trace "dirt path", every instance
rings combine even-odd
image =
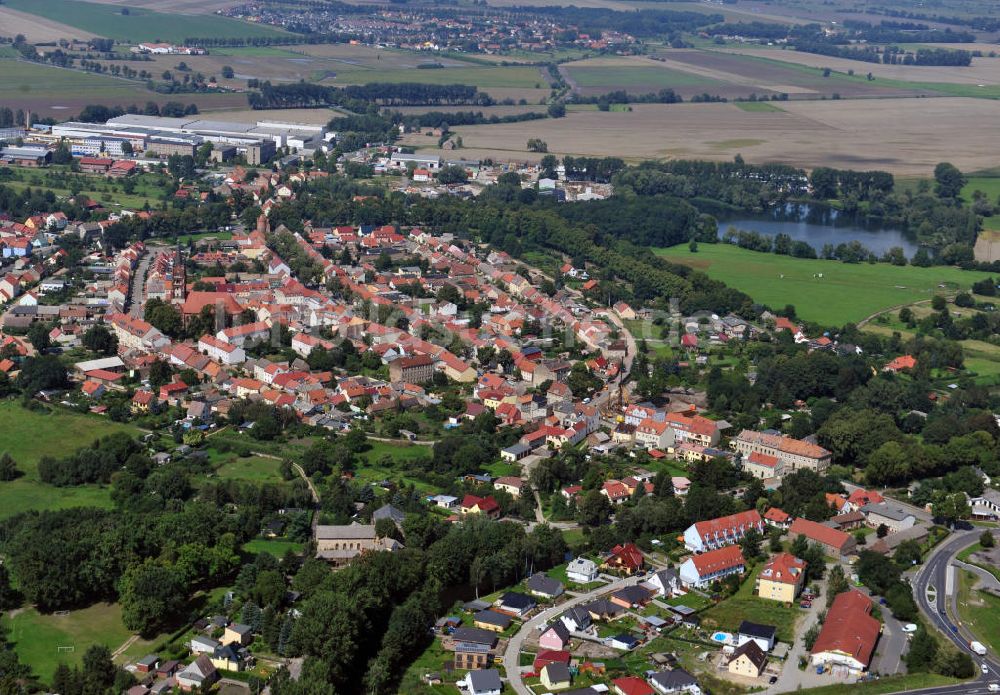
[[[910,307],[931,302],[933,300],[927,299],[898,305],[881,310],[866,317],[857,323],[857,328],[861,328],[879,316],[883,314],[900,310],[905,307]]]
[[[111,656],[112,660],[119,658],[126,650],[132,646],[135,642],[139,640],[139,635],[132,635],[116,649],[112,652]]]

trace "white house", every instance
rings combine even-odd
[[[644,583],[656,591],[657,596],[668,598],[677,594],[685,593],[678,572],[672,568],[667,568],[657,572]]]
[[[598,566],[592,561],[583,557],[577,557],[570,562],[567,566],[567,577],[570,581],[581,584],[586,584],[597,580],[598,576]]]
[[[503,686],[498,671],[495,669],[471,670],[463,681],[464,686],[468,691],[470,695],[500,695]]]
[[[685,548],[693,552],[701,552],[739,542],[748,531],[755,530],[763,534],[765,525],[759,513],[755,509],[710,520],[697,522],[686,529],[684,533]]]
[[[199,339],[198,346],[198,350],[213,360],[226,365],[240,364],[246,360],[246,355],[243,348],[220,340],[213,336],[209,335],[204,335]]]
[[[687,588],[693,587],[698,588],[704,587],[729,575],[741,573],[745,570],[745,561],[739,546],[732,545],[690,557],[680,566],[679,575],[682,585]]]

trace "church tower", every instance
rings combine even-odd
[[[186,270],[179,239],[178,239],[175,251],[171,272],[171,296],[174,302],[179,303],[183,303],[186,297]]]

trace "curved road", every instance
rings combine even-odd
[[[978,668],[984,663],[989,667],[989,674],[980,674],[975,680],[955,685],[921,690],[925,695],[947,695],[963,693],[986,693],[990,683],[1000,683],[1000,662],[992,653],[984,657],[973,653],[968,643],[975,638],[963,626],[954,624],[947,611],[948,602],[954,597],[954,591],[950,594],[946,591],[949,568],[955,556],[962,550],[976,541],[983,529],[973,528],[968,530],[957,531],[936,549],[913,578],[913,587],[918,606],[929,622],[948,638],[959,650],[970,655]],[[935,597],[932,603],[927,597],[927,590],[930,586],[935,588]]]
[[[629,577],[604,585],[584,594],[577,595],[570,600],[555,606],[549,607],[523,623],[518,632],[509,639],[503,658],[503,663],[510,686],[517,695],[535,695],[524,685],[520,663],[520,652],[527,637],[538,630],[540,626],[547,623],[570,608],[590,601],[606,593],[616,591],[626,586],[639,583],[641,578],[635,577]]]

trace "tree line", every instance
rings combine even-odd
[[[309,108],[339,106],[362,112],[371,104],[387,106],[457,105],[471,105],[488,106],[493,104],[493,99],[473,86],[460,84],[436,85],[417,83],[373,83],[340,87],[324,86],[305,82],[275,85],[265,82],[260,85],[259,91],[248,93],[248,103],[254,109],[291,108]]]

